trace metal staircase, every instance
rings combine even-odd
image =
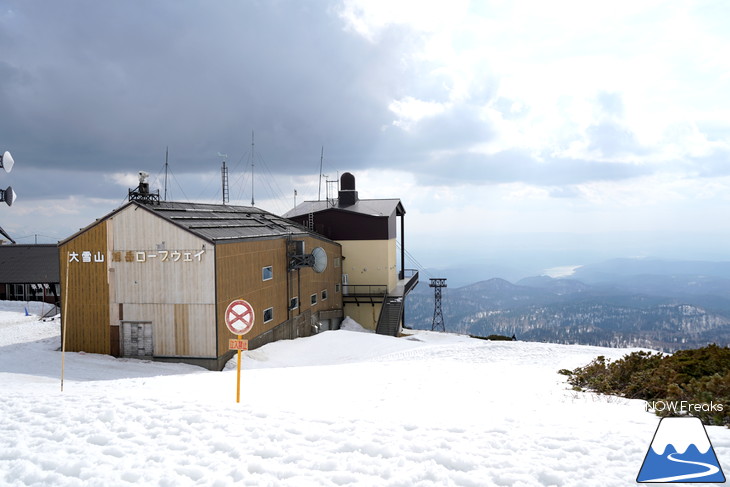
[[[376,333],[381,335],[398,336],[400,329],[400,324],[403,314],[403,296],[386,296],[383,303],[376,328]]]

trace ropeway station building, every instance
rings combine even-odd
[[[62,297],[68,300],[63,322],[67,328],[67,350],[190,363],[219,371],[231,357],[228,340],[233,337],[225,324],[226,307],[235,299],[244,299],[254,308],[254,326],[246,336],[252,349],[274,340],[295,338],[338,327],[343,317],[341,281],[341,245],[283,218],[253,207],[159,201],[152,198],[136,198],[60,243],[59,250]],[[316,269],[311,256],[314,252],[319,256]]]
[[[228,340],[234,337],[225,324],[227,306],[236,300],[245,300],[253,308],[254,326],[246,335],[250,350],[276,340],[298,338],[337,328],[346,315],[378,333],[398,336],[404,323],[404,299],[418,281],[418,273],[404,269],[404,208],[399,199],[377,200],[359,199],[352,174],[344,173],[337,200],[322,202],[305,202],[281,217],[254,207],[161,201],[143,185],[131,192],[129,202],[59,243],[58,249],[62,308],[67,350],[194,364],[220,371],[232,355]],[[400,218],[400,268],[397,257],[397,222]]]

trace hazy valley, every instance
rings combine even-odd
[[[725,346],[730,342],[730,263],[676,262],[642,259],[620,259],[578,268],[571,276],[562,278],[543,276],[527,278],[511,283],[501,278],[493,278],[465,286],[443,289],[442,305],[446,330],[482,336],[493,334],[515,336],[520,340],[612,346],[638,346],[668,351],[702,346],[712,343]],[[431,329],[434,309],[434,299],[427,275],[422,274],[421,282],[408,298],[406,309],[406,322],[408,326],[421,329]]]

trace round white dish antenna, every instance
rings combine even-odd
[[[0,201],[4,201],[8,206],[12,206],[13,202],[18,198],[12,187],[8,186],[5,190],[0,190]]]
[[[6,172],[10,173],[14,164],[14,161],[9,151],[5,151],[0,158],[0,167],[3,167]]]
[[[317,273],[322,273],[327,267],[327,255],[325,250],[321,247],[316,247],[312,252],[312,256],[314,257],[314,261],[313,270]]]

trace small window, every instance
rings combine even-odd
[[[264,315],[263,319],[265,323],[269,322],[273,320],[273,308],[274,307],[265,309],[263,315]]]
[[[336,283],[335,285],[335,289],[336,293],[340,293],[341,289],[341,287],[340,283]]]
[[[321,291],[321,300],[324,301],[328,298],[328,289],[327,291],[326,289]]]
[[[334,260],[334,266],[335,268],[339,268],[341,265],[341,259],[340,257],[336,257]]]
[[[293,297],[290,301],[289,309],[292,310],[299,308],[299,298],[297,297]]]
[[[262,280],[265,281],[273,279],[273,267],[271,266],[267,266],[262,268]]]
[[[317,293],[315,293],[310,296],[311,305],[316,305],[318,301],[317,300]]]

